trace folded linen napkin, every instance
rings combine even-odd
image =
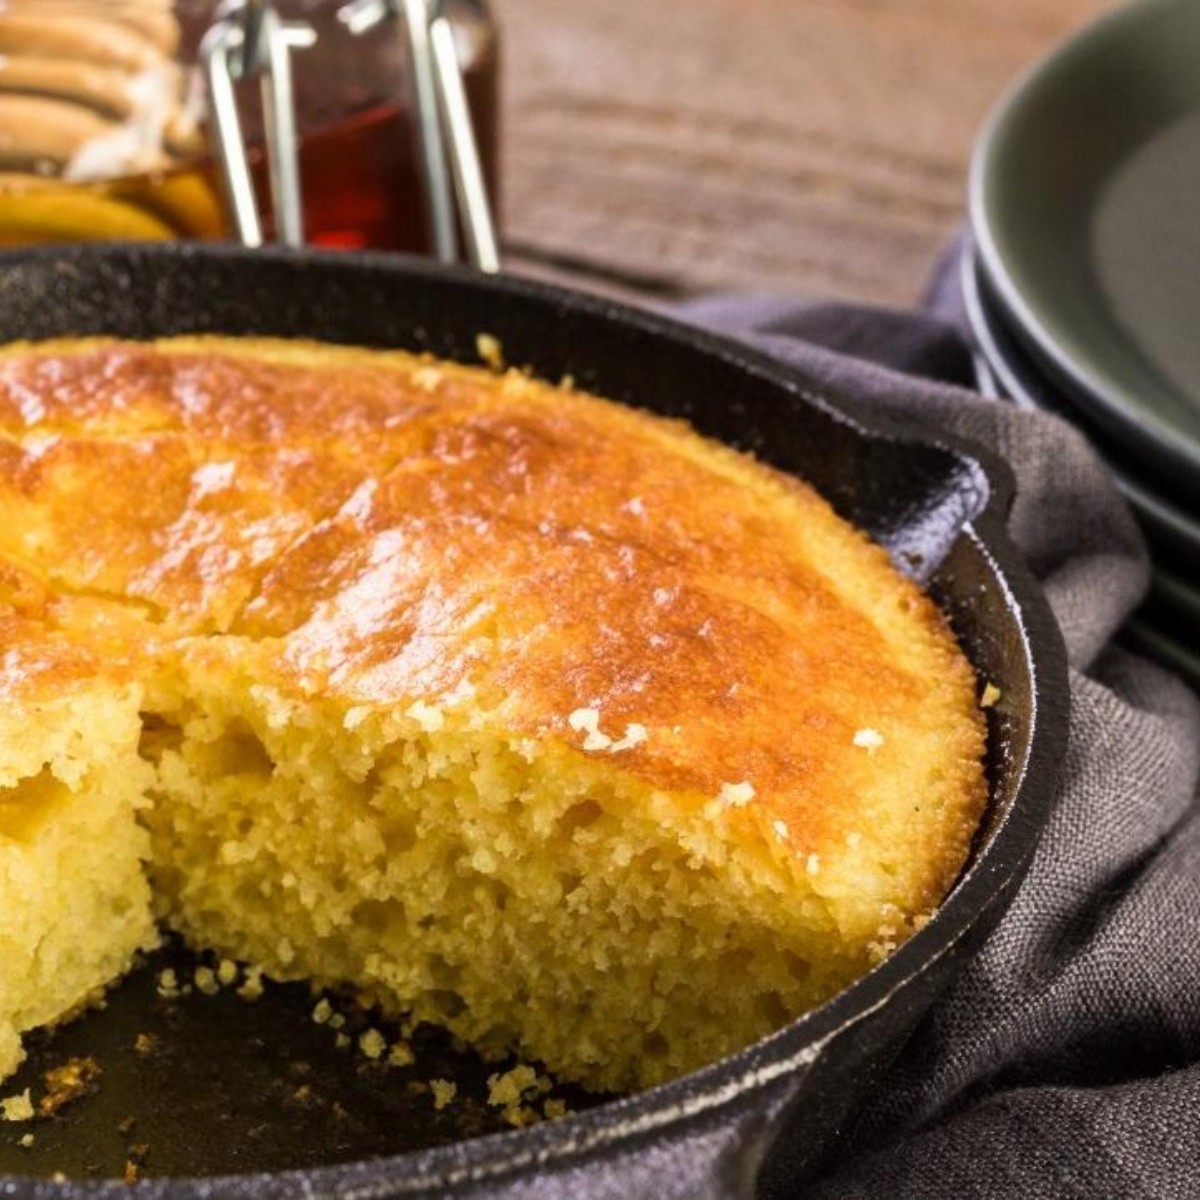
[[[1055,417],[1013,409],[975,395],[950,265],[936,278],[925,313],[899,313],[837,305],[801,306],[781,299],[720,298],[693,303],[681,310],[683,317],[747,339],[858,403],[916,428],[946,429],[996,450],[1012,465],[1018,484],[1009,528],[1045,588],[1065,636],[1071,668],[1072,718],[1064,785],[1031,870],[998,928],[927,1018],[853,1122],[836,1161],[798,1194],[820,1200],[870,1198],[1165,1198],[1200,1197],[1200,703],[1172,675],[1113,646],[1110,640],[1147,587],[1148,558],[1129,512],[1081,434]]]

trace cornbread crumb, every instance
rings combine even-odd
[[[613,739],[599,730],[600,713],[596,708],[576,708],[567,718],[569,727],[576,732],[584,732],[586,736],[582,744],[582,749],[588,752],[610,750],[614,745]]]
[[[18,1141],[19,1146],[27,1149],[33,1146],[35,1142],[35,1135],[32,1133],[26,1133]]]
[[[388,1061],[389,1065],[398,1067],[412,1065],[415,1061],[415,1055],[411,1044],[401,1039],[393,1044],[388,1055]]]
[[[878,731],[872,728],[865,728],[857,730],[853,737],[853,745],[867,749],[869,754],[873,754],[885,744],[885,739]]]
[[[869,943],[867,949],[872,961],[878,963],[886,960],[895,950],[898,944],[895,938],[885,936]]]
[[[593,732],[597,730],[600,718],[599,710],[589,707],[574,709],[568,716],[567,721],[570,728],[577,732]]]
[[[648,738],[648,733],[644,725],[635,722],[626,724],[624,735],[619,739],[615,739],[598,729],[601,715],[598,709],[590,707],[574,709],[568,716],[567,721],[569,727],[576,732],[583,732],[587,735],[581,747],[586,751],[601,751],[605,750],[615,753],[631,749],[645,742]]]
[[[38,1103],[37,1112],[41,1118],[53,1116],[61,1109],[86,1093],[101,1073],[101,1068],[93,1057],[75,1057],[44,1073],[44,1082],[47,1090]]]
[[[539,1118],[536,1110],[526,1105],[514,1104],[506,1107],[502,1114],[506,1122],[513,1128],[521,1128],[526,1127],[537,1122]]]
[[[245,980],[237,990],[237,995],[244,1000],[252,1002],[261,998],[264,992],[263,971],[261,967],[248,967],[246,973]]]
[[[123,1174],[123,1181],[127,1184],[134,1184],[139,1181],[141,1169],[151,1148],[147,1142],[130,1147],[127,1153]]]
[[[535,390],[535,386],[527,372],[510,367],[502,376],[500,387],[503,395],[512,398],[527,396]]]
[[[737,808],[746,806],[755,797],[755,789],[749,782],[744,781],[737,783],[723,783],[718,793],[717,802],[723,806]]]
[[[156,989],[159,995],[165,998],[173,998],[179,995],[179,984],[176,971],[171,968],[165,968],[158,976]]]
[[[505,363],[502,344],[494,335],[487,333],[479,333],[476,338],[476,351],[481,361],[494,371],[499,372],[505,370]]]
[[[624,736],[611,744],[610,751],[616,753],[632,749],[648,740],[648,734],[646,728],[638,723],[630,723],[626,725]]]
[[[194,970],[193,981],[198,991],[207,996],[214,996],[220,989],[220,985],[214,972],[209,966],[199,966]]]
[[[222,958],[218,964],[217,971],[217,978],[220,984],[225,987],[231,986],[237,979],[239,974],[238,965],[232,959]]]
[[[31,1098],[30,1091],[27,1087],[22,1093],[0,1100],[0,1119],[10,1122],[20,1122],[32,1119],[36,1113]]]
[[[488,1077],[488,1094],[487,1103],[494,1107],[508,1107],[520,1103],[526,1093],[536,1090],[539,1082],[536,1070],[529,1065],[521,1064],[506,1072],[494,1074]]]
[[[407,715],[413,718],[424,732],[438,732],[444,728],[445,721],[444,714],[440,708],[428,704],[418,699],[407,709]]]
[[[990,682],[985,685],[980,701],[980,708],[987,709],[993,707],[1001,698],[1002,693],[999,688]]]
[[[346,1018],[344,1014],[339,1012],[334,1012],[328,1018],[328,1023],[331,1028],[335,1030],[339,1030],[343,1029],[346,1023]]]
[[[153,1034],[142,1032],[135,1037],[134,1049],[136,1053],[143,1056],[153,1052],[157,1044],[158,1039]]]
[[[453,1100],[457,1092],[457,1086],[453,1081],[437,1078],[430,1081],[429,1085],[433,1096],[434,1109],[439,1111],[447,1107]]]
[[[565,1101],[560,1099],[551,1097],[546,1099],[543,1105],[543,1112],[546,1119],[551,1120],[561,1119],[569,1114],[569,1109]]]
[[[412,372],[410,379],[414,385],[424,391],[431,392],[437,388],[444,378],[442,371],[431,365],[422,365]]]
[[[361,1051],[368,1059],[377,1060],[381,1058],[387,1050],[387,1041],[377,1028],[372,1027],[365,1031],[359,1038],[359,1047]]]
[[[371,710],[368,706],[358,705],[348,709],[343,718],[343,727],[349,731],[353,731],[359,728],[371,714]]]
[[[333,1011],[332,1006],[327,998],[322,998],[314,1008],[311,1015],[313,1022],[319,1025],[323,1025],[327,1023],[333,1015]]]
[[[339,1049],[347,1049],[351,1044],[351,1039],[349,1035],[343,1032],[338,1032],[335,1037],[335,1046]]]

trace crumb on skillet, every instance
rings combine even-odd
[[[494,335],[484,332],[477,335],[475,344],[477,353],[481,361],[492,370],[499,373],[505,369],[505,362],[502,344]]]
[[[43,1077],[47,1091],[38,1102],[37,1115],[42,1118],[54,1116],[69,1104],[87,1093],[95,1084],[102,1072],[99,1063],[92,1057],[79,1056],[69,1059],[62,1064],[46,1071]]]
[[[412,1044],[402,1039],[392,1045],[388,1054],[387,1062],[391,1066],[400,1067],[412,1065],[416,1060]]]
[[[358,1045],[363,1055],[370,1060],[377,1060],[383,1057],[388,1048],[387,1041],[377,1028],[371,1027],[360,1035]]]
[[[123,1173],[124,1183],[131,1184],[139,1182],[141,1169],[149,1153],[150,1147],[148,1143],[143,1143],[130,1147],[127,1152]]]
[[[22,1122],[32,1119],[35,1115],[35,1110],[31,1098],[29,1088],[20,1093],[0,1100],[0,1119],[10,1122]]]
[[[264,992],[263,971],[261,967],[247,967],[245,980],[237,990],[237,995],[243,999],[252,1002],[260,999]]]
[[[430,1081],[429,1086],[433,1096],[434,1109],[440,1111],[447,1107],[455,1098],[457,1091],[457,1086],[454,1082],[444,1079],[438,1078]]]

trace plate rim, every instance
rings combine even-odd
[[[1031,89],[1098,45],[1114,40],[1124,26],[1150,20],[1157,10],[1183,9],[1178,0],[1135,0],[1085,25],[1019,75],[989,112],[972,151],[968,174],[968,219],[981,264],[998,302],[1007,309],[1023,341],[1074,394],[1099,422],[1122,434],[1134,434],[1146,453],[1169,460],[1176,473],[1196,489],[1200,473],[1200,435],[1193,437],[1151,408],[1141,405],[1121,380],[1098,368],[1084,355],[1068,352],[1047,326],[1044,306],[1028,295],[1006,263],[994,226],[995,212],[987,193],[998,169],[997,158],[1000,139],[1009,122],[1015,119]]]
[[[997,341],[995,323],[1000,314],[990,314],[979,274],[982,268],[975,246],[969,241],[964,247],[960,264],[960,280],[967,319],[976,350],[987,370],[1014,404],[1028,411],[1042,411],[1069,420],[1070,399],[1064,399],[1065,412],[1051,404],[1039,403],[1029,385],[1014,368]],[[1166,531],[1165,535],[1189,547],[1194,554],[1200,555],[1200,518],[1191,516],[1171,497],[1165,497],[1153,492],[1145,482],[1130,475],[1122,465],[1114,463],[1105,451],[1093,444],[1093,449],[1101,459],[1117,487],[1136,512],[1145,516],[1148,522]],[[1053,380],[1046,379],[1047,385],[1053,387]]]

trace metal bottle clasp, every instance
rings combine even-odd
[[[262,246],[263,235],[235,93],[235,82],[259,77],[272,206],[278,238],[286,245],[296,247],[303,245],[303,212],[291,64],[292,51],[315,45],[316,33],[307,23],[282,21],[270,0],[225,0],[201,44],[200,54],[208,90],[218,163],[238,239],[247,246]]]
[[[352,34],[360,35],[386,22],[399,28],[410,67],[418,154],[435,255],[441,262],[459,262],[459,221],[464,234],[467,261],[483,272],[499,271],[498,240],[451,25],[440,0],[350,0],[338,10],[338,17]],[[259,77],[272,207],[279,239],[288,246],[302,246],[304,225],[291,60],[292,52],[314,45],[317,35],[307,24],[282,20],[271,0],[225,0],[201,45],[201,60],[208,88],[217,157],[237,237],[248,246],[261,246],[263,235],[235,93],[235,82]]]

